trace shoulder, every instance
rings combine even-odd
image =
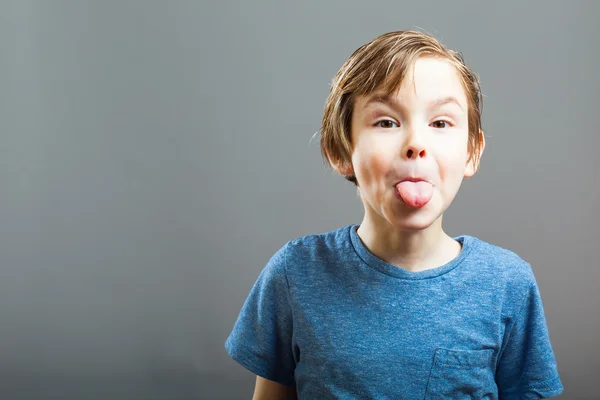
[[[322,261],[332,261],[332,257],[337,257],[344,252],[339,249],[350,245],[349,232],[351,225],[346,226],[325,232],[305,235],[297,237],[284,243],[272,256],[265,268],[263,274],[273,277],[286,277],[291,270],[305,270],[307,266]]]
[[[288,258],[296,263],[302,263],[302,261],[312,262],[329,257],[334,252],[338,254],[340,249],[350,245],[350,231],[351,225],[347,225],[336,229],[325,232],[305,235],[290,241],[286,244],[287,254]]]
[[[473,245],[473,249],[471,257],[482,267],[489,271],[499,285],[503,286],[508,297],[514,299],[523,297],[536,282],[533,270],[531,264],[514,251],[485,241],[476,237],[470,237]]]
[[[531,264],[514,251],[471,236],[472,250],[469,258],[475,263],[473,270],[475,283],[481,287],[486,287],[493,292],[501,308],[502,318],[506,324],[510,324],[518,316],[523,305],[537,290],[537,284]]]

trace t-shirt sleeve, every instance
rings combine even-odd
[[[261,272],[242,308],[233,329],[225,343],[226,350],[233,359],[251,372],[264,378],[284,385],[291,386],[295,385],[294,377],[295,361],[292,346],[293,323],[288,284],[285,269],[286,258],[285,256],[288,243],[275,253]]]
[[[499,360],[496,372],[496,380],[499,391],[499,400],[506,400],[519,399],[528,400],[548,398],[556,396],[563,392],[563,386],[558,373],[555,357],[550,340],[540,292],[534,276],[529,285],[519,312],[514,319],[514,323],[507,333],[508,337],[503,341],[504,347]]]

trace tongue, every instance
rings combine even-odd
[[[433,188],[430,183],[422,181],[417,182],[403,181],[396,186],[397,191],[408,206],[416,208],[420,208],[429,202],[433,195]]]

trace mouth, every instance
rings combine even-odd
[[[420,177],[408,177],[394,183],[396,184],[393,185],[396,186],[400,183],[405,182],[426,182],[432,185],[433,185],[430,181],[424,178]]]
[[[421,177],[409,177],[401,180],[394,185],[394,194],[407,205],[413,208],[421,208],[429,202],[433,196],[433,184],[427,180]]]

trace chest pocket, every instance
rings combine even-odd
[[[457,350],[438,348],[435,352],[433,363],[431,368],[425,396],[425,400],[450,400],[477,399],[498,400],[497,389],[492,370],[493,349],[475,350]]]

